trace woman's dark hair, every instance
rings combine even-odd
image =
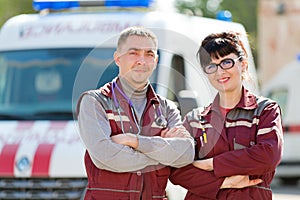
[[[201,45],[197,53],[197,56],[201,64],[202,68],[206,66],[211,63],[211,58],[220,59],[218,58],[223,57],[232,53],[236,54],[239,57],[241,57],[241,60],[247,57],[248,57],[246,50],[240,38],[241,34],[234,32],[224,32],[220,33],[214,33],[209,35],[203,40]]]

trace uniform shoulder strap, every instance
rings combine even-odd
[[[255,110],[254,115],[259,116],[260,116],[262,112],[265,108],[267,106],[273,103],[275,103],[275,101],[265,97],[261,96],[257,96],[256,98],[257,104],[258,105],[256,109]]]
[[[112,102],[110,98],[102,93],[100,90],[90,90],[81,94],[81,95],[78,100],[76,110],[76,115],[78,116],[80,109],[80,104],[82,100],[83,96],[88,95],[92,96],[102,105],[105,110],[112,109]]]

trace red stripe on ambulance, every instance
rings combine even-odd
[[[43,177],[47,176],[47,177],[49,176],[49,172],[50,162],[51,156],[55,145],[53,144],[39,144],[39,146],[38,146],[34,157],[32,169],[32,176],[38,177],[39,176],[43,176]]]
[[[2,150],[0,154],[0,175],[3,176],[13,176],[14,174],[14,168],[15,158],[19,145],[20,144],[6,144],[2,149]]]

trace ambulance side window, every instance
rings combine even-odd
[[[269,97],[271,99],[275,100],[280,106],[282,113],[282,117],[284,118],[286,114],[286,110],[288,98],[288,90],[285,88],[280,88],[282,89],[278,89],[270,91],[268,95],[266,96]]]
[[[4,97],[4,90],[6,82],[7,77],[6,72],[7,74],[7,63],[5,59],[5,58],[0,55],[0,102],[2,102]]]
[[[182,56],[178,55],[174,55],[172,59],[171,66],[171,70],[169,80],[170,78],[168,88],[169,88],[167,96],[167,98],[176,102],[178,102],[177,96],[178,98],[178,92],[185,89],[185,71],[184,60]]]

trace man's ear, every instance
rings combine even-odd
[[[159,55],[156,55],[156,63],[158,63],[159,57]]]
[[[117,51],[115,51],[114,54],[114,60],[117,66],[120,66],[120,59],[119,61],[120,57]]]
[[[159,55],[156,55],[156,59],[155,60],[156,64],[155,68],[156,68],[158,63],[159,57]]]

